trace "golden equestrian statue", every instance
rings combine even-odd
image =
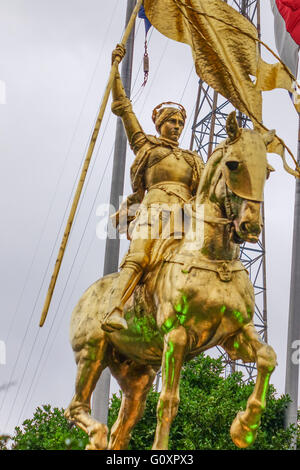
[[[113,99],[112,109],[114,113],[121,117],[125,128],[130,145],[136,156],[135,160],[131,168],[131,180],[134,193],[127,199],[115,216],[115,222],[121,233],[125,231],[131,241],[129,250],[121,265],[121,271],[114,285],[113,294],[110,300],[109,311],[102,324],[102,328],[107,332],[128,327],[123,315],[123,306],[127,301],[149,263],[155,242],[161,236],[164,229],[170,222],[175,229],[180,222],[182,209],[195,193],[200,180],[200,176],[204,165],[200,156],[195,152],[179,149],[178,142],[185,123],[186,113],[182,105],[168,102],[158,105],[154,110],[152,116],[156,129],[160,136],[156,137],[145,134],[137,118],[132,109],[131,102],[126,96],[119,73],[117,71],[112,89]],[[111,56],[114,63],[116,55],[123,57],[125,53],[125,48],[119,45]],[[157,227],[157,220],[161,218],[161,226]]]
[[[254,292],[248,273],[239,259],[239,247],[242,242],[257,242],[262,227],[261,208],[265,181],[271,170],[267,160],[267,147],[275,137],[272,131],[263,135],[255,131],[238,127],[234,112],[227,119],[227,139],[218,145],[203,170],[200,158],[178,148],[177,143],[185,118],[182,108],[171,114],[160,107],[153,117],[161,137],[155,138],[144,134],[132,111],[131,104],[124,95],[119,77],[115,79],[113,109],[122,117],[131,146],[137,155],[131,173],[134,192],[126,206],[121,207],[116,217],[117,224],[122,225],[122,215],[134,202],[143,203],[136,213],[130,215],[129,236],[132,242],[119,273],[110,274],[97,281],[86,290],[72,313],[70,332],[70,338],[77,365],[75,394],[65,414],[88,434],[90,439],[87,449],[126,449],[134,426],[143,414],[146,398],[160,367],[162,372],[162,387],[157,408],[157,423],[153,450],[167,450],[170,428],[179,406],[180,373],[184,363],[204,351],[216,346],[222,347],[233,361],[256,362],[257,372],[256,384],[243,412],[239,412],[232,424],[230,431],[234,443],[243,449],[254,442],[266,401],[266,394],[270,377],[276,365],[276,353],[260,337],[253,324],[255,303]],[[90,414],[90,398],[100,375],[107,366],[123,391],[119,416],[112,428],[109,441],[107,426],[95,420]],[[147,235],[153,227],[148,217],[152,203],[157,207],[157,203],[175,203],[177,210],[168,212],[172,221],[169,239],[163,237],[166,217],[162,217],[157,240],[135,236],[135,230]],[[185,212],[188,220],[181,238],[175,236],[177,231],[174,221],[183,210],[186,200],[188,208]]]

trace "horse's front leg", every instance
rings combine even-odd
[[[240,357],[246,362],[256,361],[257,370],[257,377],[254,389],[247,402],[247,406],[245,412],[239,412],[232,424],[230,432],[233,441],[238,447],[243,448],[247,447],[252,444],[255,440],[257,432],[260,422],[261,416],[266,406],[266,396],[270,377],[276,366],[276,355],[272,347],[265,343],[260,337],[252,322],[243,328],[243,331],[235,338],[235,347],[238,349]],[[249,346],[252,350],[253,358],[249,357]]]
[[[157,450],[168,450],[169,435],[171,424],[177,413],[179,404],[179,388],[180,374],[183,362],[187,344],[187,333],[184,327],[180,326],[173,329],[164,336],[164,346],[162,362],[162,388],[157,407],[157,425],[154,443],[152,449]]]

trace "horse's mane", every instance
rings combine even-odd
[[[220,177],[221,173],[220,163],[224,155],[223,148],[226,142],[224,141],[218,145],[210,157],[205,165],[204,171],[201,176],[196,195],[197,203],[201,204],[208,196],[209,198],[210,193],[215,187]]]

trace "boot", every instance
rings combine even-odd
[[[138,273],[137,270],[131,267],[124,267],[120,272],[119,277],[115,281],[114,286],[114,290],[111,297],[109,305],[109,312],[105,316],[102,323],[101,328],[105,331],[110,333],[117,330],[128,329],[128,326],[123,313],[123,307],[126,302],[132,293],[142,275],[142,269]]]

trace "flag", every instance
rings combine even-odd
[[[145,10],[143,5],[141,5],[138,15],[139,18],[144,19],[145,31],[145,43],[144,45],[145,49],[143,62],[144,72],[144,80],[142,86],[145,86],[148,80],[149,72],[149,60],[148,51],[147,36],[148,32],[152,25],[146,15]]]
[[[276,0],[276,6],[281,15],[285,22],[287,31],[289,32],[296,44],[300,45],[300,0]]]
[[[167,37],[191,45],[196,71],[200,78],[231,102],[233,106],[250,117],[255,127],[260,128],[262,121],[262,91],[278,88],[284,88],[294,93],[294,78],[288,69],[281,63],[269,64],[260,58],[258,44],[259,40],[257,30],[251,22],[223,0],[144,0],[145,13],[152,25]]]
[[[300,44],[300,0],[271,0],[271,6],[274,16],[274,23],[275,41],[277,49],[281,59],[290,69],[295,76],[297,75],[299,46]]]
[[[145,10],[143,4],[140,8],[138,15],[139,18],[144,19],[145,29],[145,33],[147,37],[147,34],[152,25],[151,24],[149,20],[146,15]]]

